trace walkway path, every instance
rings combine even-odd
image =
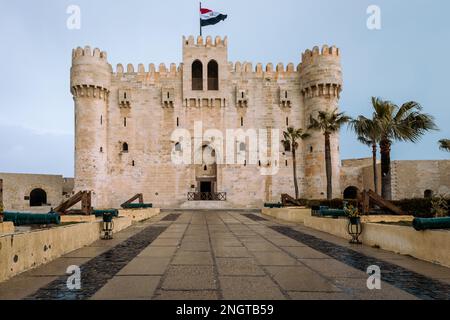
[[[450,299],[450,269],[365,246],[351,246],[347,241],[305,227],[264,218],[256,213],[232,211],[188,212],[170,211],[148,221],[136,225],[115,235],[114,241],[96,241],[91,246],[80,249],[50,263],[0,284],[0,299],[174,299],[179,300],[202,299],[261,299],[266,300],[277,299]],[[73,264],[81,267],[82,288],[77,291],[68,291],[66,269]],[[368,290],[366,269],[372,265],[378,265],[382,271],[382,290]]]

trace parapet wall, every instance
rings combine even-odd
[[[319,96],[329,96],[339,98],[343,83],[342,76],[342,72],[340,58],[340,50],[334,46],[331,47],[324,45],[321,50],[317,46],[312,49],[314,50],[306,50],[302,57],[302,62],[300,65],[299,69],[301,80],[302,92],[305,98],[311,98]]]

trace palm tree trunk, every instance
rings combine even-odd
[[[296,156],[296,151],[294,143],[292,146],[293,168],[293,174],[294,180],[295,194],[296,200],[299,199],[299,190],[297,177],[297,173]]]
[[[391,145],[390,141],[386,140],[382,140],[380,144],[381,158],[381,162],[382,184],[382,197],[386,200],[392,200],[391,183],[391,161],[390,157]]]
[[[377,156],[377,145],[376,143],[372,145],[373,149],[373,166],[374,184],[374,189],[376,194],[379,194],[378,185],[378,175]]]
[[[328,200],[332,200],[333,195],[332,190],[332,172],[331,151],[330,135],[325,133],[325,156],[326,168],[327,188],[327,198]]]

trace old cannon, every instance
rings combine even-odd
[[[418,218],[414,219],[413,223],[413,227],[418,231],[428,230],[449,229],[450,229],[450,217],[446,217],[448,218]]]
[[[50,213],[48,214],[37,214],[29,213],[7,212],[3,212],[3,222],[13,222],[15,226],[32,225],[45,225],[54,224],[59,225],[61,222],[61,218],[59,214]]]
[[[125,209],[143,209],[152,208],[153,206],[153,204],[147,203],[128,203],[130,204],[126,204],[122,205],[122,208]]]
[[[283,206],[283,204],[281,203],[265,203],[264,206],[266,208],[272,208],[270,209],[277,208],[282,208]]]
[[[119,211],[116,209],[108,209],[106,210],[94,210],[93,212],[96,217],[103,217],[105,215],[111,215],[113,217],[119,217]]]
[[[319,209],[318,214],[319,216],[328,217],[338,218],[341,217],[346,217],[347,215],[345,211],[346,210],[338,209],[330,209],[330,208],[325,206],[321,206]]]

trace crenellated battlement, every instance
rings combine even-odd
[[[310,64],[311,63],[315,63],[318,57],[330,57],[328,58],[334,57],[338,59],[340,59],[340,49],[335,46],[333,46],[329,47],[328,45],[324,45],[321,50],[318,46],[314,47],[312,51],[308,49],[302,55],[302,65]]]
[[[202,36],[198,36],[196,40],[193,35],[188,37],[183,36],[183,47],[222,47],[227,48],[228,44],[228,38],[224,36],[223,40],[220,36],[215,37],[213,42],[213,38],[211,36],[207,36],[206,38]]]
[[[230,63],[231,72],[238,74],[251,74],[262,75],[266,74],[281,75],[286,75],[293,74],[299,71],[299,69],[294,67],[296,66],[292,63],[290,63],[286,66],[282,63],[277,64],[275,68],[273,63],[268,63],[265,67],[260,63],[256,64],[255,68],[253,68],[253,64],[248,62],[241,63],[240,61],[235,63]]]
[[[107,53],[104,51],[99,50],[101,49],[95,48],[93,51],[90,46],[87,46],[83,48],[79,47],[75,49],[72,50],[72,60],[75,60],[79,58],[86,57],[90,57],[98,59],[99,61],[103,61],[107,62]]]
[[[164,63],[159,64],[158,69],[153,63],[149,64],[147,70],[144,64],[138,64],[137,70],[133,64],[127,64],[126,68],[125,70],[124,65],[119,63],[116,67],[115,71],[113,71],[113,76],[120,78],[125,76],[130,76],[155,77],[166,77],[170,78],[173,77],[177,77],[181,74],[182,68],[182,64],[176,65],[178,64],[173,63],[172,62],[168,68]]]

